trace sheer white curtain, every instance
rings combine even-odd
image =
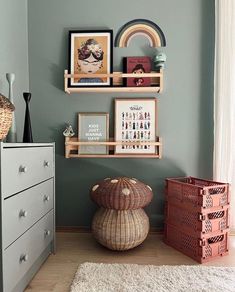
[[[233,231],[235,231],[235,124],[235,44],[235,0],[215,0],[215,52],[214,103],[214,179],[217,180],[231,183],[231,226]]]

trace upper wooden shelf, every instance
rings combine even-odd
[[[115,72],[111,74],[68,74],[68,70],[64,70],[64,88],[65,92],[69,94],[73,93],[92,92],[96,93],[103,92],[124,92],[129,93],[127,92],[134,93],[161,93],[163,89],[163,69],[158,72],[152,71],[151,73],[135,74],[125,73],[119,72]],[[73,78],[84,78],[82,77],[91,78],[100,78],[109,77],[113,79],[113,86],[109,87],[72,87],[68,87],[68,79]],[[123,86],[123,78],[127,78],[132,77],[136,78],[141,77],[151,77],[151,86],[147,87],[129,87]]]

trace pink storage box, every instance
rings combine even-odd
[[[201,210],[205,209],[209,209],[226,206],[230,203],[229,183],[224,183],[190,177],[183,177],[181,178],[170,178],[166,179],[166,200],[170,203],[183,207],[191,208]]]
[[[165,222],[169,224],[173,225],[181,229],[182,231],[193,234],[199,237],[203,236],[204,234],[213,233],[223,232],[228,231],[229,225],[229,208],[230,207],[226,206],[221,209],[221,207],[215,210],[211,211],[210,209],[202,210],[202,212],[198,212],[197,210],[192,210],[179,207],[168,202],[165,208]]]
[[[228,232],[222,233],[213,234],[213,236],[209,235],[205,235],[204,237],[200,238],[194,235],[181,231],[181,229],[174,226],[170,224],[165,224],[164,238],[164,242],[174,248],[195,260],[200,263],[203,263],[228,254],[229,247]]]

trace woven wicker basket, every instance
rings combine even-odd
[[[12,123],[12,114],[15,109],[14,105],[4,96],[1,93],[0,95],[0,140],[3,140],[7,135]]]
[[[147,185],[134,178],[119,177],[113,179],[109,178],[102,180],[92,187],[90,194],[92,199],[100,206],[105,208],[119,210],[132,210],[145,207],[147,205],[151,202],[153,195],[152,189]]]
[[[130,249],[135,247],[141,244],[146,238],[149,231],[149,221],[148,217],[143,209],[129,210],[125,210],[121,211],[109,209],[100,208],[96,213],[93,219],[92,226],[93,235],[99,243],[112,250],[117,250],[121,251]]]

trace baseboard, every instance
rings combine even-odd
[[[56,226],[56,232],[60,232],[73,233],[89,233],[91,232],[91,228],[90,227],[80,226]]]
[[[80,226],[57,226],[56,228],[56,232],[74,233],[89,233],[91,232],[91,228],[90,227]],[[159,234],[163,234],[163,230],[156,228],[150,228],[150,233]]]
[[[162,234],[165,232],[163,231],[165,230],[161,229],[155,227],[151,227],[149,233],[154,234]]]
[[[73,233],[91,233],[91,228],[86,226],[57,226],[56,228],[56,232]],[[163,234],[164,230],[157,228],[154,227],[150,228],[150,234]],[[229,235],[231,236],[235,236],[235,230],[231,230]]]

